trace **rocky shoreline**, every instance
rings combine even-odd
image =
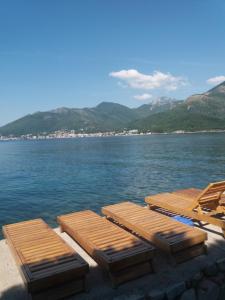
[[[225,299],[225,258],[216,261],[208,264],[204,269],[198,272],[188,280],[179,282],[171,286],[163,291],[161,289],[152,291],[142,297],[135,298],[131,300],[221,300]]]

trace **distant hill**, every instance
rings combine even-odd
[[[114,129],[119,129],[127,124],[127,122],[136,119],[136,114],[132,110],[120,104],[103,102],[94,108],[72,109],[74,108],[60,108],[46,112],[38,112],[24,117],[6,125],[0,128],[0,134],[7,135],[11,134],[16,135],[29,134],[27,133],[35,134],[43,132],[51,132],[62,129],[67,130],[81,130],[89,132],[93,132],[101,130],[105,130],[106,131]]]
[[[122,130],[128,126],[131,122],[153,114],[157,112],[167,110],[174,100],[171,100],[167,103],[160,98],[154,103],[140,106],[139,108],[132,109],[120,104],[109,102],[103,102],[93,108],[82,108],[84,109],[68,108],[64,107],[45,112],[38,112],[23,117],[0,128],[0,135],[4,135],[6,136],[11,135],[18,136],[26,134],[36,134],[45,132],[47,133],[62,129],[67,130],[72,130],[90,132],[120,130]]]
[[[149,130],[155,132],[167,132],[180,130],[191,131],[207,130],[216,129],[225,129],[225,82],[224,82],[205,93],[194,95],[186,99],[185,101],[177,103],[172,109],[149,116],[143,118],[138,120],[132,121],[129,125],[130,128],[135,128],[146,131]]]
[[[183,102],[182,100],[178,100],[173,98],[164,97],[161,97],[154,99],[151,103],[142,105],[136,109],[134,110],[137,112],[138,116],[139,119],[144,118],[151,115],[161,112],[168,111],[172,109],[179,104]]]
[[[36,134],[45,132],[47,133],[62,129],[67,130],[75,130],[78,132],[116,131],[126,129],[137,129],[141,131],[164,132],[170,132],[179,130],[190,131],[221,129],[225,129],[225,82],[204,93],[191,96],[184,101],[163,97],[156,99],[148,104],[141,105],[140,107],[132,109],[123,105],[111,102],[103,102],[93,108],[85,108],[81,109],[71,108],[60,108],[50,111],[33,113],[8,124],[0,128],[0,135],[10,136],[9,135],[19,136],[25,134]]]

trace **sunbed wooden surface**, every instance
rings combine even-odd
[[[137,277],[152,271],[151,259],[152,261],[154,247],[148,244],[117,226],[104,218],[89,210],[78,212],[58,217],[57,219],[62,231],[68,234],[100,265],[109,272],[113,285],[115,286],[123,282]]]
[[[149,204],[149,208],[160,207],[168,210],[191,218],[195,220],[201,221],[219,226],[225,235],[225,221],[224,217],[225,211],[224,200],[225,182],[211,183],[203,190],[192,188],[183,190],[179,190],[171,193],[161,193],[156,195],[152,195],[145,198],[145,202]]]
[[[117,204],[103,207],[102,212],[104,215],[122,225],[141,236],[146,240],[153,243],[158,247],[172,255],[175,258],[176,262],[181,262],[195,256],[205,253],[205,248],[204,243],[207,238],[207,234],[202,231],[192,227],[185,225],[159,213],[150,210],[130,202],[124,202]]]
[[[177,195],[182,195],[186,198],[188,199],[186,200],[190,200],[192,201],[193,199],[197,199],[195,198],[203,191],[200,189],[194,188],[190,188],[188,189],[178,190],[174,192],[171,193],[177,193]]]
[[[192,201],[193,201],[193,206],[192,204],[193,209],[196,208],[200,211],[207,209],[214,210],[221,213],[225,212],[224,200],[224,196],[223,194],[225,191],[225,181],[220,182],[210,183],[204,190],[193,188],[181,190],[179,190],[171,193],[181,196],[186,199]]]
[[[42,300],[47,299],[59,299],[84,290],[85,288],[85,276],[88,271],[88,266],[86,262],[69,246],[41,219],[34,219],[36,220],[27,221],[3,226],[3,233],[19,268],[19,270],[26,286],[33,299],[38,299]]]

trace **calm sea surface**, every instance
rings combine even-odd
[[[141,204],[146,195],[188,187],[204,187],[209,182],[225,180],[225,133],[213,133],[211,134],[161,135],[126,137],[90,138],[78,139],[0,142],[0,225],[33,218],[41,217],[51,225],[56,226],[56,216],[62,214],[80,210],[90,209],[100,213],[100,208],[104,205],[115,203],[124,200],[131,200]]]

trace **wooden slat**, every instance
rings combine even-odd
[[[202,243],[207,239],[207,234],[199,230],[191,227],[176,221],[168,217],[153,211],[149,211],[149,210],[133,203],[129,202],[124,202],[118,204],[107,206],[102,208],[102,213],[108,217],[119,223],[123,225],[130,230],[137,233],[148,241],[154,243],[158,247],[165,251],[170,253],[174,253],[192,247],[197,244]]]
[[[63,286],[68,286],[66,283],[73,280],[74,282],[76,279],[83,284],[79,284],[79,291],[83,289],[84,285],[85,275],[88,271],[88,266],[86,262],[68,245],[41,219],[32,220],[18,223],[3,226],[3,233],[6,239],[19,268],[21,274],[29,292],[35,297],[39,294],[43,296],[46,290],[46,294],[55,294],[50,290],[62,285],[62,293],[69,295],[66,291],[63,291]],[[57,299],[57,296],[54,297],[50,299]]]
[[[76,242],[78,242],[85,251],[104,268],[109,271],[111,275],[120,270],[126,270],[126,269],[141,263],[149,263],[153,256],[154,247],[114,224],[104,218],[89,210],[77,212],[67,215],[60,216],[56,219],[60,225],[62,231],[64,231],[70,235]]]
[[[199,196],[202,191],[201,189],[191,188],[187,188],[189,189],[185,189],[174,191],[172,193],[186,198],[186,199],[191,201]]]

